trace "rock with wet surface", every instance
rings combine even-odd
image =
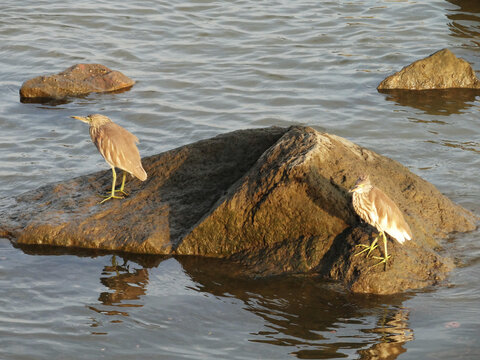
[[[414,90],[449,89],[459,88],[480,89],[480,82],[470,64],[463,59],[456,57],[449,49],[443,49],[423,59],[414,62],[393,75],[389,76],[381,82],[377,88],[379,90],[401,89]]]
[[[438,239],[446,237],[449,233],[474,230],[476,220],[473,215],[444,196],[432,185],[412,173],[400,164],[337,136],[318,132],[311,128],[298,126],[287,129],[278,127],[236,131],[142,159],[149,177],[144,184],[134,178],[127,183],[129,198],[99,205],[98,193],[106,192],[111,179],[111,171],[107,170],[39,188],[12,199],[3,199],[0,203],[0,231],[17,245],[38,244],[124,251],[143,254],[196,255],[228,259],[244,266],[244,275],[257,276],[304,273],[340,281],[354,292],[387,294],[430,285],[443,280],[453,264],[435,251]],[[369,173],[372,182],[387,193],[400,207],[413,231],[414,239],[402,246],[395,241],[389,240],[389,252],[392,256],[385,271],[382,266],[372,267],[378,260],[353,255],[358,251],[355,245],[369,243],[376,233],[373,228],[361,222],[354,212],[348,191],[359,175]]]
[[[26,101],[34,99],[62,99],[71,96],[80,96],[95,92],[111,92],[130,89],[136,82],[120,72],[112,70],[105,66],[100,64],[77,64],[55,75],[39,76],[24,82],[20,90],[20,99]]]

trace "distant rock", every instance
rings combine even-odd
[[[426,58],[416,61],[382,81],[376,89],[381,90],[396,89],[417,90],[444,89],[462,88],[480,89],[480,82],[470,64],[466,61],[456,57],[449,49],[443,49],[433,54]]]
[[[466,210],[454,204],[433,186],[412,173],[400,164],[337,136],[298,126],[287,129],[273,128],[236,131],[143,159],[144,166],[149,176],[144,184],[134,178],[126,184],[131,197],[99,205],[97,194],[105,191],[111,180],[111,171],[107,170],[60,183],[45,186],[17,197],[0,201],[0,234],[7,236],[16,244],[37,244],[124,251],[136,253],[175,255],[196,255],[229,259],[244,266],[244,276],[264,276],[295,273],[307,273],[342,282],[354,292],[387,294],[430,285],[442,280],[452,267],[452,262],[435,252],[436,240],[452,232],[474,230],[476,218]],[[385,272],[382,267],[371,267],[377,260],[354,255],[358,250],[354,245],[370,243],[375,232],[371,227],[361,223],[353,210],[348,192],[358,176],[368,172],[373,183],[387,193],[403,211],[415,237],[403,246],[394,241],[389,241],[389,252],[393,255]]]
[[[114,71],[103,65],[97,64],[77,64],[58,74],[45,76],[41,76],[25,81],[20,90],[20,97],[22,101],[27,101],[37,99],[61,99],[71,96],[80,96],[95,92],[110,92],[122,90],[127,90],[135,84],[133,80],[118,71]]]

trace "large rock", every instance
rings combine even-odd
[[[293,127],[289,129],[276,128],[236,131],[143,159],[149,177],[145,184],[133,179],[127,186],[132,195],[126,199],[99,205],[97,194],[105,191],[111,180],[111,171],[107,170],[61,183],[46,186],[1,203],[0,230],[18,244],[39,244],[125,251],[137,253],[191,255],[226,258],[244,265],[245,275],[260,276],[294,273],[311,273],[343,282],[355,292],[391,293],[432,284],[444,279],[452,264],[433,250],[437,245],[436,240],[452,232],[470,231],[476,226],[474,216],[445,197],[432,185],[423,180],[398,163],[336,136],[319,132],[307,127]],[[348,191],[359,174],[369,173],[373,183],[384,190],[404,212],[415,238],[402,246],[394,241],[389,241],[389,251],[393,256],[385,272],[382,267],[371,267],[377,260],[354,255],[357,251],[355,244],[370,242],[375,231],[371,227],[361,223],[353,210]]]
[[[77,64],[58,74],[45,76],[41,76],[25,81],[20,90],[20,96],[21,100],[26,101],[33,99],[62,99],[69,96],[79,96],[88,94],[94,92],[110,92],[130,89],[136,82],[120,72],[112,70],[103,65],[97,64]]]
[[[171,254],[189,231],[212,207],[215,202],[251,167],[264,151],[270,147],[285,133],[285,128],[264,129],[239,131],[189,145],[141,160],[149,178],[143,183],[134,178],[128,177],[126,187],[131,196],[121,201],[109,201],[104,204],[97,204],[101,199],[97,194],[105,194],[112,181],[111,169],[56,184],[48,185],[26,193],[16,198],[4,214],[0,203],[0,229],[6,229],[17,242],[23,244],[44,244],[85,248],[116,250],[136,253],[155,254]],[[12,199],[5,199],[7,204]]]
[[[420,90],[461,88],[480,89],[480,82],[477,78],[474,71],[468,62],[460,58],[457,58],[449,49],[443,49],[433,54],[428,57],[417,61],[405,67],[398,72],[388,77],[381,82],[377,88],[379,90],[399,89]]]

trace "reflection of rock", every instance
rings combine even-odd
[[[72,247],[35,245],[18,243],[13,243],[17,247],[21,249],[24,253],[32,255],[52,256],[65,255],[69,255],[81,257],[90,257],[111,256],[112,251],[97,249]],[[150,268],[159,266],[160,263],[165,260],[172,257],[169,255],[151,255],[132,253],[126,253],[122,252],[121,255],[125,262],[129,261],[134,262],[145,268]]]
[[[377,90],[388,89],[396,89],[419,90],[456,88],[465,88],[480,89],[480,83],[469,63],[462,59],[456,57],[449,49],[444,49],[435,53],[424,59],[419,60],[405,67],[400,71],[388,77],[379,84]]]
[[[480,95],[480,90],[476,89],[450,89],[428,90],[407,91],[398,89],[392,90],[379,90],[379,92],[387,95],[385,100],[393,101],[402,106],[407,106],[419,109],[428,114],[437,116],[442,115],[446,116],[459,113],[463,110],[474,106],[476,96]]]
[[[360,333],[375,334],[368,343],[373,344],[369,350],[363,350],[366,341],[362,342],[352,341],[349,350],[357,349],[362,359],[368,359],[367,354],[388,354],[401,353],[405,343],[413,339],[412,333],[409,327],[407,310],[397,310],[410,295],[377,297],[356,295],[346,293],[330,282],[324,282],[315,277],[293,276],[251,280],[237,275],[243,270],[230,262],[198,257],[177,257],[185,271],[196,284],[196,290],[219,297],[234,298],[242,300],[244,309],[263,319],[265,331],[251,332],[249,341],[265,343],[282,346],[295,346],[298,350],[292,353],[299,358],[326,358],[339,358],[348,357],[341,345],[353,338],[358,340],[357,335],[352,335],[355,331],[355,326],[360,318],[370,317],[378,320],[369,327],[366,322],[362,322]],[[385,304],[389,305],[383,314],[378,311]]]
[[[443,146],[453,148],[460,149],[464,151],[470,151],[478,153],[480,153],[480,143],[474,141],[462,142],[451,140],[446,140],[436,141],[430,140],[429,143],[439,144]]]
[[[48,101],[51,99],[63,99],[68,96],[78,96],[85,95],[92,92],[109,92],[129,89],[135,82],[120,72],[111,70],[107,67],[99,64],[77,64],[58,74],[46,76],[41,76],[25,81],[20,90],[20,97],[23,102],[44,101]]]
[[[466,40],[468,45],[471,46],[468,42],[472,42],[476,48],[479,44],[480,30],[480,3],[477,1],[453,0],[446,0],[450,3],[454,5],[454,7],[448,8],[446,15],[449,20],[447,23],[452,36]]]
[[[293,127],[289,129],[276,128],[236,131],[144,159],[144,166],[150,178],[143,184],[133,179],[129,184],[130,198],[99,205],[97,195],[111,180],[109,170],[46,186],[22,195],[0,214],[0,232],[5,231],[18,243],[97,248],[141,253],[198,255],[229,258],[245,266],[245,273],[251,275],[268,275],[288,273],[314,272],[328,278],[342,281],[355,292],[390,293],[429,285],[444,278],[451,265],[432,250],[436,245],[434,238],[443,237],[454,231],[468,231],[474,228],[474,217],[438,192],[435,187],[413,174],[400,164],[334,135],[319,132],[307,127]],[[402,246],[395,242],[389,244],[393,257],[386,272],[380,267],[370,268],[376,260],[353,256],[356,244],[370,242],[373,228],[361,224],[354,213],[347,190],[361,173],[369,173],[374,184],[386,192],[403,211],[416,239]]]

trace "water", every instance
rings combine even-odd
[[[90,1],[23,1],[3,0],[0,6],[0,130],[0,198],[15,195],[48,183],[108,168],[91,143],[85,125],[68,117],[99,112],[107,115],[139,136],[141,155],[150,155],[231,130],[278,125],[304,124],[339,135],[399,161],[436,186],[456,202],[480,215],[480,186],[478,181],[480,134],[478,97],[466,94],[450,97],[425,94],[412,98],[377,93],[376,86],[384,77],[446,46],[479,69],[480,5],[475,1],[270,1],[144,1],[140,2]],[[228,278],[230,265],[192,258],[170,259],[127,257],[117,254],[14,248],[6,239],[0,241],[0,359],[132,359],[230,359],[347,358],[452,359],[476,359],[480,350],[480,256],[479,233],[457,234],[443,243],[459,264],[445,285],[391,297],[352,296],[337,285],[303,277],[245,280]],[[35,76],[58,72],[79,62],[99,63],[123,72],[138,82],[131,90],[120,94],[94,94],[59,105],[21,104],[17,93],[23,81]]]

